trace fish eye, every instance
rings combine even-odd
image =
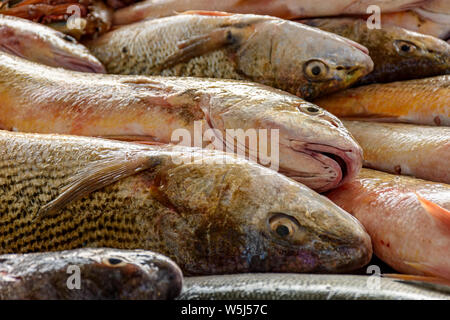
[[[395,41],[394,42],[394,46],[396,49],[398,53],[403,55],[406,54],[410,54],[416,51],[418,48],[414,43],[407,41],[401,40],[397,40]]]
[[[274,213],[269,219],[269,226],[271,231],[278,237],[283,239],[287,239],[294,238],[295,233],[300,230],[300,226],[296,219],[290,216],[280,213]]]
[[[310,60],[305,64],[304,68],[304,72],[307,77],[311,80],[321,80],[325,78],[327,76],[328,72],[328,68],[326,64],[319,60]]]
[[[127,262],[122,259],[118,257],[111,257],[107,258],[104,258],[102,261],[103,264],[109,267],[114,267],[112,268],[121,267],[127,265]]]
[[[71,43],[75,43],[77,42],[76,39],[69,35],[63,35],[62,39]]]
[[[304,112],[311,115],[317,115],[322,113],[322,110],[318,107],[314,105],[310,104],[306,104],[304,105],[300,105],[299,107],[300,111]]]

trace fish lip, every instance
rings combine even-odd
[[[58,51],[54,52],[55,56],[55,61],[62,66],[71,70],[80,72],[97,73],[101,73],[106,74],[106,70],[104,66],[99,62],[90,61],[85,59],[75,57],[67,54],[63,52]]]
[[[330,158],[339,165],[342,174],[342,178],[340,182],[337,186],[339,186],[353,179],[358,173],[362,166],[362,157],[360,150],[354,149],[344,149],[332,146],[326,144],[314,143],[308,143],[305,148],[312,151],[319,152],[326,157],[328,153],[338,158],[335,160]],[[343,163],[339,163],[339,161],[343,161]]]
[[[304,153],[310,156],[324,165],[332,169],[336,173],[336,177],[328,183],[316,190],[319,192],[324,192],[339,186],[354,178],[358,173],[362,165],[362,157],[356,154],[358,150],[348,149],[343,149],[325,144],[317,143],[304,143],[294,140],[289,140],[295,142],[302,147],[295,147],[290,144],[290,146],[294,151]]]

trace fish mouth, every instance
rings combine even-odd
[[[69,55],[63,52],[54,52],[54,60],[56,64],[70,70],[81,72],[94,73],[101,73],[105,74],[106,71],[103,65],[99,62],[94,61],[90,61],[80,58]]]
[[[358,156],[354,150],[350,149],[346,150],[325,144],[309,143],[305,143],[294,140],[291,140],[290,146],[293,150],[307,155],[320,163],[326,174],[312,174],[310,178],[321,177],[325,178],[323,185],[313,189],[319,192],[324,192],[339,186],[354,178],[359,171],[362,165],[361,157]],[[299,176],[296,178],[295,173],[289,172],[288,176],[296,180],[301,180],[301,179],[306,177]]]

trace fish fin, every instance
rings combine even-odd
[[[143,170],[149,169],[158,165],[161,161],[155,161],[146,155],[139,155],[135,154],[121,159],[106,159],[95,162],[83,170],[72,179],[70,183],[63,187],[60,194],[53,200],[41,208],[38,213],[38,217],[42,217],[54,214],[69,203],[80,199],[85,196],[93,192],[122,179],[135,174]]]
[[[190,10],[179,13],[177,14],[180,15],[196,15],[215,16],[231,16],[235,14],[231,13],[219,11],[198,10]]]
[[[440,222],[449,229],[450,229],[450,211],[422,197],[416,193],[416,195],[423,208],[427,211],[427,213]]]
[[[158,66],[158,70],[161,71],[172,67],[180,63],[186,62],[194,58],[220,49],[237,43],[239,42],[239,36],[233,32],[232,27],[228,26],[226,27],[218,28],[213,30],[207,34],[200,35],[187,40],[182,41],[178,43],[178,50],[167,58],[167,59]]]
[[[381,276],[408,283],[417,284],[422,286],[426,285],[431,288],[440,290],[445,289],[445,291],[450,292],[450,280],[445,279],[443,278],[427,276],[422,276],[406,274],[384,274]]]

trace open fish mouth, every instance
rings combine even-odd
[[[291,140],[290,146],[294,151],[306,154],[321,164],[324,173],[315,174],[310,176],[311,179],[316,178],[324,178],[324,185],[315,189],[319,192],[323,192],[337,187],[341,185],[355,177],[361,168],[362,162],[354,150],[350,149],[346,150],[324,144],[306,143]],[[289,176],[295,179],[295,173],[291,172],[290,171]],[[301,179],[302,175],[297,178]]]

